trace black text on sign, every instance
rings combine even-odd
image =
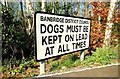
[[[65,16],[61,15],[49,14],[41,12],[36,12],[35,15],[35,45],[36,59],[37,61],[42,60],[53,57],[66,54],[72,52],[85,49],[89,47],[90,33],[90,19],[84,18]]]

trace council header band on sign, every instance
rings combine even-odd
[[[79,20],[73,19],[69,19],[65,18],[67,19],[63,18],[56,17],[44,16],[40,16],[40,21],[43,21],[54,22],[67,23],[75,23],[84,24],[88,24],[88,21]]]

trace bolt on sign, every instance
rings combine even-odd
[[[89,47],[90,33],[90,20],[89,18],[85,18],[70,16],[62,15],[50,14],[42,12],[36,12],[35,15],[35,45],[36,59],[37,61],[44,60],[49,58],[58,56],[70,53],[77,51],[79,51],[85,49]]]

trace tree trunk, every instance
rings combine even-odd
[[[80,16],[80,4],[79,0],[78,1],[78,9],[77,16]]]
[[[101,24],[100,19],[101,21],[101,16],[99,14],[98,19],[99,24]]]
[[[73,6],[72,6],[70,11],[71,11],[71,14],[69,14],[73,16],[74,15],[73,11],[74,13],[73,8]],[[71,5],[74,5],[73,4],[74,0],[71,0]]]
[[[52,13],[56,12],[55,11],[54,6],[55,8],[55,2],[53,0],[52,5],[53,3]]]
[[[32,16],[33,18],[34,14],[34,10],[30,1],[31,0],[26,0],[26,7],[29,9]]]
[[[88,7],[89,3],[88,5],[88,0],[86,0],[85,7],[85,17],[89,17],[88,16],[89,11],[88,13]]]
[[[45,12],[46,8],[45,10],[46,6],[45,8],[46,4],[46,0],[42,0],[42,11]]]
[[[33,22],[31,24],[29,17],[28,20],[28,29],[27,30],[30,36],[32,34],[34,25],[34,10],[30,1],[31,0],[26,0],[26,6],[28,10],[29,8],[30,14],[31,15],[33,19],[32,20]]]
[[[23,10],[22,0],[21,0],[20,5],[21,9],[22,17],[24,17]]]
[[[109,46],[110,44],[110,42],[111,38],[110,40],[112,30],[113,22],[111,22],[111,21],[113,17],[114,10],[116,5],[114,4],[118,1],[116,0],[111,0],[110,4],[110,8],[108,13],[107,24],[106,23],[107,26],[105,32],[104,46]]]

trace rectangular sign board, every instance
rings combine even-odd
[[[35,45],[36,59],[37,61],[44,60],[49,58],[66,54],[80,50],[81,50],[85,49],[89,47],[90,35],[90,19],[86,18],[75,17],[71,16],[58,15],[54,14],[50,14],[42,12],[36,12],[35,15]]]

